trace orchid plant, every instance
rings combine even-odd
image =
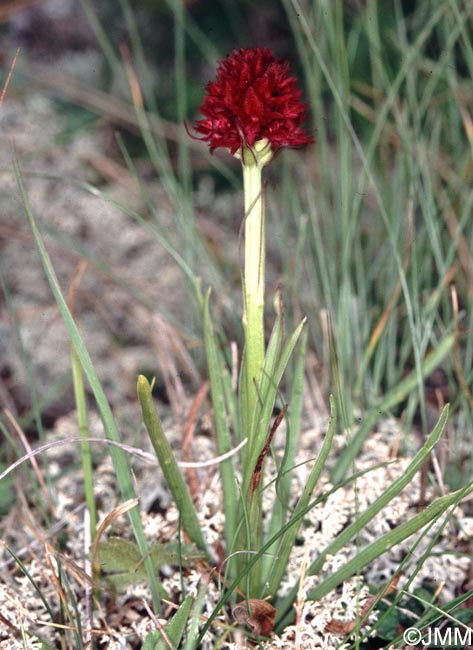
[[[270,636],[276,618],[276,629],[282,629],[291,622],[298,586],[296,582],[287,595],[277,595],[303,517],[327,492],[310,501],[325,464],[336,427],[335,404],[331,398],[332,418],[316,460],[295,506],[290,508],[291,471],[294,463],[303,378],[306,337],[305,319],[285,337],[282,297],[278,293],[274,301],[276,316],[269,340],[265,340],[265,213],[263,169],[283,147],[300,147],[312,143],[312,136],[301,127],[307,111],[287,62],[278,59],[266,48],[238,49],[218,65],[216,80],[209,82],[201,109],[203,117],[193,124],[197,136],[209,145],[210,151],[223,147],[241,161],[245,202],[244,225],[243,303],[242,318],[244,334],[238,390],[234,390],[225,350],[212,322],[209,290],[204,295],[197,280],[195,286],[201,309],[223,495],[225,522],[223,553],[209,547],[194,504],[154,406],[149,382],[141,374],[137,387],[144,422],[179,513],[179,525],[198,552],[188,546],[189,556],[209,561],[205,568],[217,564],[223,595],[199,631],[199,614],[205,594],[205,583],[195,600],[187,595],[166,628],[167,639],[177,648],[192,617],[186,648],[197,649],[215,617],[228,599],[234,599],[233,616],[238,623],[246,623],[256,636]],[[26,211],[43,266],[73,344],[73,358],[78,378],[83,371],[93,391],[104,425],[121,492],[128,505],[139,554],[133,553],[132,567],[136,568],[135,557],[142,558],[156,612],[167,595],[157,576],[138,511],[129,466],[109,404],[56,277],[29,203],[19,164],[14,164]],[[316,601],[399,542],[412,535],[464,497],[465,490],[459,490],[433,501],[425,510],[373,542],[308,593],[307,598]],[[433,431],[402,475],[354,521],[341,531],[329,545],[321,550],[307,569],[307,576],[321,572],[326,559],[354,539],[363,526],[407,486],[439,440],[447,419],[447,406]],[[264,468],[275,432],[285,416],[288,421],[284,458],[276,459],[275,498],[269,511],[263,512]],[[288,401],[272,419],[283,375],[297,345],[293,389],[287,389]],[[237,590],[245,596],[244,602],[235,603]],[[159,648],[164,647],[164,635],[158,632]],[[141,103],[135,103],[139,118],[143,118]],[[272,597],[278,611],[268,603],[266,597]],[[85,392],[79,385],[76,393]]]
[[[177,170],[170,157],[166,131],[152,85],[167,57],[149,71],[128,0],[119,3],[128,26],[129,46],[116,51],[88,0],[83,0],[120,94],[116,114],[137,125],[150,161],[178,215],[181,229],[171,238],[185,253],[163,236],[161,215],[147,191],[123,139],[117,142],[147,208],[145,217],[105,188],[84,183],[81,190],[120,209],[171,255],[200,303],[216,445],[210,473],[220,472],[222,494],[212,511],[219,523],[223,514],[223,538],[207,535],[208,513],[191,496],[182,468],[160,422],[148,379],[140,375],[137,387],[144,423],[179,516],[169,509],[167,531],[156,540],[145,524],[129,453],[143,452],[127,446],[77,325],[72,304],[82,270],[74,277],[68,298],[64,295],[28,197],[20,159],[14,154],[13,168],[38,253],[72,344],[71,362],[80,437],[56,442],[81,443],[85,492],[92,551],[83,566],[92,580],[84,580],[62,552],[52,559],[49,531],[45,558],[49,567],[57,566],[56,577],[46,585],[45,604],[55,583],[58,596],[49,608],[52,625],[60,623],[62,647],[91,646],[96,629],[94,597],[111,588],[146,579],[153,615],[143,620],[143,648],[195,650],[223,646],[232,633],[230,609],[217,621],[228,603],[235,623],[250,628],[248,647],[292,647],[305,644],[305,634],[315,646],[326,645],[323,633],[355,634],[354,648],[371,632],[361,630],[374,601],[361,602],[365,569],[407,539],[409,551],[396,570],[403,582],[388,619],[378,618],[392,647],[404,647],[405,639],[395,637],[409,605],[397,616],[398,600],[409,592],[424,562],[444,555],[451,567],[450,552],[431,550],[456,517],[455,508],[473,489],[473,483],[447,493],[451,470],[441,482],[438,461],[434,457],[435,478],[417,513],[410,486],[422,470],[421,490],[425,489],[429,459],[447,424],[448,405],[428,436],[424,381],[443,361],[456,392],[449,446],[461,451],[468,440],[471,397],[467,387],[472,355],[463,324],[468,324],[467,271],[461,244],[468,234],[471,199],[461,173],[446,174],[445,159],[469,160],[470,119],[464,97],[443,90],[461,88],[464,80],[457,67],[468,10],[454,1],[438,4],[426,24],[422,14],[397,12],[394,26],[403,36],[395,51],[379,49],[386,27],[372,2],[350,28],[341,3],[314,3],[308,15],[297,2],[283,3],[291,32],[301,53],[312,106],[328,104],[333,118],[319,123],[317,159],[338,161],[336,168],[322,164],[322,187],[305,187],[308,228],[304,245],[316,303],[326,306],[336,325],[337,339],[328,346],[339,352],[334,377],[346,429],[346,444],[331,468],[330,482],[321,481],[336,427],[335,403],[330,398],[332,417],[304,484],[293,490],[308,327],[304,320],[286,334],[281,291],[273,298],[265,288],[266,233],[265,195],[272,190],[263,181],[266,167],[283,148],[308,146],[314,139],[303,127],[308,109],[287,63],[265,48],[237,49],[219,63],[214,80],[209,82],[191,136],[205,143],[212,153],[222,148],[241,162],[244,196],[242,215],[242,335],[237,356],[222,334],[212,309],[214,303],[187,261],[194,228],[188,195],[190,171],[185,133],[180,133]],[[380,493],[361,494],[373,471],[357,455],[382,415],[400,407],[406,399],[406,434],[414,410],[420,405],[425,439],[419,451],[395,474],[394,464]],[[82,379],[86,379],[104,426],[105,440],[116,474],[119,505],[95,526],[96,478],[88,428],[89,395]],[[176,120],[182,122],[187,111],[186,48],[188,37],[200,36],[182,3],[167,3],[174,16]],[[357,611],[351,625],[335,620],[315,628],[311,605],[320,606],[323,615],[333,613],[331,596],[355,576]],[[339,491],[340,503],[351,491],[354,504],[340,528],[308,543],[309,517],[324,531],[323,511],[309,513]],[[411,612],[416,625],[435,625],[444,611],[449,622],[471,593],[460,594],[445,606],[439,588]],[[127,511],[135,541],[113,537],[110,523]],[[391,502],[407,495],[410,517],[397,521],[388,513]],[[428,48],[433,36],[442,46],[443,65],[435,65]],[[444,291],[461,285],[464,297],[451,308]],[[349,429],[353,397],[363,410],[361,421]],[[272,439],[285,422],[284,456]],[[179,566],[179,581],[163,579],[168,565]],[[298,190],[288,185],[280,194],[290,202]],[[109,106],[88,94],[93,111]],[[215,46],[204,38],[199,42],[207,56]],[[17,625],[23,639],[26,619],[20,611]],[[463,459],[447,464],[447,470],[468,465]],[[378,518],[383,524],[375,538],[371,524]],[[42,403],[35,400],[34,409],[39,426]],[[377,66],[363,66],[365,50]],[[0,474],[1,480],[19,465],[17,461]],[[100,628],[110,631],[109,619],[99,618]],[[376,601],[392,590],[394,581],[375,597]],[[275,317],[270,336],[267,329],[274,304]],[[198,406],[206,391],[204,385],[193,403]],[[70,533],[77,537],[76,510]],[[123,98],[127,78],[131,104]],[[235,633],[231,647],[244,646]],[[415,238],[409,226],[417,213]],[[416,366],[406,375],[406,360]],[[21,341],[16,314],[11,315]],[[18,569],[26,573],[19,553]],[[297,537],[305,546],[294,550]],[[361,169],[353,174],[354,158]],[[259,641],[276,633],[268,644]],[[49,499],[41,511],[49,512]]]
[[[271,51],[265,48],[237,49],[218,65],[216,80],[208,83],[200,111],[204,117],[195,122],[195,130],[209,146],[211,153],[217,148],[225,148],[242,162],[244,195],[244,266],[242,275],[244,344],[239,386],[238,405],[240,438],[247,437],[247,444],[241,453],[241,487],[236,482],[231,460],[222,468],[225,505],[238,504],[231,514],[226,506],[227,520],[226,532],[227,554],[237,554],[235,570],[239,571],[249,562],[251,555],[260,551],[263,542],[261,477],[265,458],[279,420],[272,428],[270,421],[280,380],[305,323],[303,321],[285,344],[283,337],[281,298],[277,299],[278,318],[269,344],[266,348],[264,323],[265,307],[265,207],[262,176],[264,168],[283,147],[297,147],[311,143],[313,138],[300,127],[306,116],[306,105],[302,101],[296,78],[290,75],[288,62],[276,59]],[[260,598],[267,587],[271,563],[263,561],[255,564],[246,583],[247,597]],[[221,403],[219,392],[221,372],[210,372],[214,405]],[[228,451],[230,437],[227,431],[218,437],[220,454]],[[207,335],[207,355],[211,369],[215,349],[213,340]],[[227,414],[220,412],[219,420],[223,422]],[[227,571],[232,578],[233,571],[230,567]]]
[[[262,374],[265,349],[264,332],[265,250],[265,217],[262,180],[262,170],[281,148],[309,144],[313,139],[299,126],[305,118],[306,105],[300,101],[301,92],[297,87],[297,78],[290,76],[288,63],[275,59],[271,51],[265,48],[236,50],[219,65],[216,80],[207,85],[205,98],[200,110],[205,117],[195,123],[195,129],[209,145],[211,152],[220,147],[229,149],[230,153],[241,160],[243,173],[245,206],[245,250],[243,284],[243,322],[245,334],[245,372],[243,377],[242,396],[246,402],[245,417],[249,415],[250,421],[244,421],[244,427],[248,432],[251,448],[254,438],[252,417],[254,413]]]
[[[302,353],[297,364],[297,395],[290,407],[297,414],[301,401],[305,341],[305,318],[288,338],[284,336],[282,296],[276,295],[276,319],[269,342],[265,342],[265,207],[262,176],[264,168],[283,147],[298,147],[312,142],[312,137],[300,127],[306,116],[306,106],[302,101],[296,78],[290,75],[288,62],[276,59],[268,48],[237,49],[218,65],[216,80],[208,83],[200,111],[204,117],[194,122],[196,137],[208,143],[211,152],[220,147],[225,148],[242,162],[244,195],[244,260],[242,277],[244,341],[238,390],[234,390],[229,379],[230,373],[212,324],[209,290],[204,297],[197,282],[196,289],[202,311],[206,353],[221,475],[225,518],[225,556],[220,562],[220,573],[228,586],[222,598],[226,601],[238,589],[247,599],[234,607],[234,618],[239,621],[246,621],[257,635],[271,632],[276,610],[262,599],[276,594],[285,570],[298,528],[323,465],[324,453],[315,465],[305,490],[291,516],[288,508],[293,461],[296,447],[297,416],[287,428],[286,451],[277,471],[275,503],[271,513],[263,513],[263,481],[265,460],[275,432],[289,407],[285,404],[272,423],[273,412],[282,377],[299,340]],[[143,418],[181,515],[181,522],[189,538],[202,550],[207,551],[187,489],[164,436],[159,420],[152,406],[150,385],[142,375],[138,381],[138,390],[143,412]],[[270,515],[268,524],[263,532],[263,514]],[[264,613],[264,621],[258,622],[256,611]],[[240,456],[229,455],[236,445]],[[325,449],[329,448],[331,436],[327,434]],[[201,631],[201,638],[210,624],[210,619]],[[335,418],[332,418],[331,435],[335,428]]]

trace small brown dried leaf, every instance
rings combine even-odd
[[[269,636],[273,629],[276,614],[276,610],[271,604],[266,601],[257,599],[249,599],[249,612],[247,601],[243,601],[237,604],[232,610],[232,614],[236,622],[243,625],[246,624],[253,632],[257,636]]]
[[[255,493],[258,488],[261,478],[264,461],[270,447],[274,435],[284,417],[289,404],[285,404],[284,406],[276,417],[267,438],[264,446],[258,458],[252,474],[251,485],[251,493]]]

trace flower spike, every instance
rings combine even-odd
[[[300,127],[306,116],[306,104],[300,101],[301,92],[297,87],[297,78],[290,76],[288,63],[282,60],[277,60],[268,48],[237,49],[218,65],[216,80],[207,83],[206,92],[200,111],[205,118],[196,121],[194,128],[208,144],[211,152],[218,147],[228,148],[233,156],[248,148],[253,149],[256,142],[264,141],[270,144],[272,156],[282,147],[293,147],[307,144],[313,141],[312,137]]]

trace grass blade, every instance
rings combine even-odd
[[[444,408],[437,424],[423,446],[418,452],[410,464],[399,478],[379,497],[351,524],[340,533],[331,544],[322,551],[317,559],[312,563],[307,571],[308,575],[314,575],[321,571],[327,555],[335,554],[343,547],[380,511],[409,484],[415,474],[420,468],[440,438],[448,417],[448,404]],[[285,612],[292,608],[292,604],[296,596],[299,586],[295,585],[284,601],[281,610]]]
[[[89,435],[86,397],[80,361],[74,347],[71,345],[71,362],[74,392],[80,436],[86,439]],[[91,448],[89,440],[84,440],[81,444],[82,467],[85,499],[90,515],[90,531],[92,540],[95,536],[96,532],[97,517],[94,493],[93,469]]]
[[[366,439],[375,423],[379,418],[380,413],[388,411],[408,397],[418,384],[418,373],[414,369],[410,374],[389,392],[379,404],[368,412],[361,426],[355,435],[348,443],[333,471],[331,478],[332,482],[336,484],[342,479],[353,460],[358,454],[365,439]],[[454,340],[454,335],[449,335],[425,358],[421,366],[422,377],[426,377],[431,374],[436,367],[441,363],[450,352],[453,346]]]
[[[111,409],[94,368],[90,357],[62,293],[59,283],[33,214],[17,159],[14,157],[14,168],[25,210],[46,277],[50,286],[62,317],[68,330],[70,338],[92,390],[102,419],[106,437],[116,442],[121,442]],[[160,612],[160,586],[155,575],[151,559],[148,555],[148,549],[138,508],[134,507],[128,512],[136,540],[143,557],[153,598],[153,604],[156,610]],[[132,477],[126,455],[120,447],[110,446],[110,451],[121,493],[124,500],[136,498]]]
[[[297,520],[302,521],[299,517],[302,512],[305,512],[309,503],[312,493],[323,470],[331,447],[332,440],[337,428],[337,413],[335,400],[332,395],[330,399],[331,413],[331,417],[327,432],[325,436],[321,451],[311,471],[305,487],[294,511],[293,518]],[[294,545],[299,527],[295,525],[288,529],[281,539],[276,559],[268,576],[268,593],[273,595],[276,594],[281,580],[284,574],[290,554]]]
[[[217,450],[219,455],[226,453],[231,449],[232,443],[229,429],[227,423],[227,415],[225,405],[225,399],[222,357],[219,353],[211,322],[209,305],[210,291],[205,296],[203,311],[204,339],[209,376],[217,443]],[[225,507],[225,535],[228,553],[235,541],[236,527],[237,497],[233,459],[229,458],[220,463],[220,471],[222,480],[223,496]]]
[[[317,600],[321,598],[345,580],[358,573],[366,566],[388,550],[413,534],[435,519],[440,517],[451,506],[455,507],[461,500],[473,491],[473,482],[468,486],[439,498],[410,520],[396,527],[362,550],[346,564],[306,595],[308,599]]]

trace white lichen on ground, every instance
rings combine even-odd
[[[308,566],[331,541],[378,497],[404,472],[410,461],[406,458],[391,458],[391,443],[396,432],[391,424],[391,429],[371,434],[356,464],[357,471],[367,470],[356,481],[336,490],[314,507],[304,519],[280,591],[283,596],[296,584],[298,589],[296,622],[278,635],[274,634],[261,646],[266,650],[291,647],[310,650],[343,648],[341,637],[325,630],[330,620],[355,621],[369,594],[367,584],[380,588],[388,583],[403,559],[410,554],[416,537],[408,539],[372,563],[361,576],[352,578],[317,602],[309,601],[305,596],[324,579],[345,564],[355,553],[413,515],[420,494],[418,477],[366,525],[352,544],[327,558],[319,575],[307,575]],[[62,557],[63,570],[77,598],[76,608],[80,617],[85,616],[83,596],[84,584],[74,576],[73,566],[68,567],[68,559],[82,566],[84,554],[81,510],[80,475],[60,474],[61,454],[69,454],[68,463],[77,451],[58,446],[51,454],[51,469],[56,478],[53,489],[57,516],[61,521],[67,542]],[[100,647],[132,648],[156,626],[143,604],[150,601],[150,593],[145,584],[130,586],[95,615],[94,627],[102,630]],[[0,553],[2,573],[0,585],[0,605],[2,614],[18,629],[26,629],[45,641],[54,642],[54,629],[44,625],[49,619],[48,612],[36,593],[29,578],[23,576],[3,548]],[[58,572],[54,549],[47,545],[47,531],[37,526],[35,533],[32,529],[15,530],[11,525],[4,537],[5,544],[19,552],[32,579],[37,582],[53,610],[58,611],[58,592],[54,574]],[[429,556],[409,586],[410,591],[427,579],[442,588],[441,595],[448,599],[457,594],[467,575],[470,562],[468,558],[456,555],[455,538],[449,527],[453,522],[442,530],[435,544],[435,555]],[[224,516],[221,501],[219,473],[214,469],[197,470],[202,490],[198,504],[200,522],[210,548],[223,539]],[[233,621],[226,609],[216,619],[201,647],[206,650],[216,647],[232,650],[254,647],[247,639],[247,631],[231,632]],[[178,512],[169,500],[163,512],[142,512],[145,533],[150,543],[175,541],[178,533]],[[182,601],[182,580],[187,593],[196,596],[204,576],[195,568],[186,568],[182,577],[174,567],[162,567],[161,581],[174,603]],[[95,486],[101,507],[99,514],[102,519],[117,503],[117,489],[109,456],[103,452],[103,458],[95,470]],[[166,492],[159,470],[136,459],[133,463],[137,491],[149,505],[145,495],[151,493],[164,500]],[[321,443],[321,430],[304,431],[296,461],[300,463],[313,455]],[[432,538],[432,532],[415,546],[413,555],[404,566],[400,589],[408,580],[411,572]],[[203,617],[210,616],[222,593],[221,586],[211,580],[207,583]],[[305,483],[311,463],[299,465],[292,487],[294,501]],[[52,438],[74,433],[75,413],[68,418],[59,420]],[[212,456],[213,443],[208,436],[197,436],[195,449],[199,448],[199,459]],[[113,535],[132,539],[131,529],[125,516],[113,524]],[[5,648],[20,648],[11,631],[1,626],[1,641]],[[464,537],[471,529],[471,517],[463,518],[461,508],[456,513]],[[328,492],[332,486],[324,474],[314,493]],[[162,625],[174,611],[171,606],[160,621]],[[266,508],[272,507],[269,489],[264,500]],[[425,495],[429,499],[436,497],[434,488],[430,487]],[[376,613],[374,609],[367,622],[375,626]],[[28,647],[39,647],[33,637],[28,638]],[[344,444],[340,435],[335,442],[335,451]],[[97,420],[94,435],[103,435]],[[146,436],[141,444],[146,448]],[[378,463],[386,463],[372,470]]]

